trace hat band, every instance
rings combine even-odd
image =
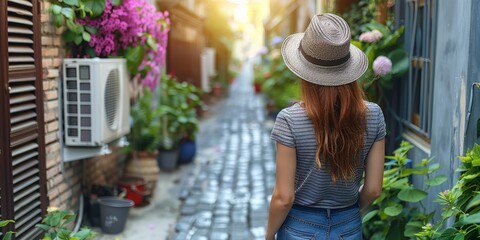
[[[321,66],[335,66],[340,65],[348,61],[350,57],[350,52],[345,56],[339,59],[332,60],[328,60],[318,59],[311,56],[306,53],[303,49],[300,43],[299,45],[299,49],[305,59],[309,62],[316,65]]]

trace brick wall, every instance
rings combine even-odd
[[[44,97],[46,157],[47,181],[47,189],[49,201],[49,205],[76,211],[78,207],[78,200],[82,191],[81,187],[93,184],[114,184],[118,178],[119,172],[119,168],[116,155],[101,156],[83,161],[76,161],[62,164],[61,159],[61,146],[59,140],[59,107],[58,97],[61,92],[58,88],[58,82],[61,74],[59,70],[61,66],[62,60],[66,53],[62,46],[61,29],[56,29],[51,21],[51,17],[48,11],[50,5],[49,0],[40,0],[41,4],[41,27],[43,79]]]

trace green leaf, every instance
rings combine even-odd
[[[428,168],[428,172],[429,174],[434,172],[440,169],[441,167],[439,163],[437,163],[430,165]]]
[[[464,240],[465,236],[465,233],[461,233],[457,234],[453,240]]]
[[[13,223],[16,221],[12,220],[3,220],[1,221],[0,222],[0,227],[3,227],[9,224],[9,223]]]
[[[95,235],[95,233],[91,230],[87,228],[84,228],[82,229],[75,234],[74,237],[76,237],[83,240],[83,239],[87,239],[87,238]]]
[[[402,49],[396,49],[388,54],[387,56],[392,62],[392,70],[391,72],[394,77],[400,77],[407,73],[409,68],[409,62],[408,53]]]
[[[480,173],[475,173],[477,174],[472,174],[462,175],[462,178],[465,180],[469,180],[477,178],[480,174]]]
[[[401,178],[390,185],[391,188],[399,189],[403,189],[407,187],[408,187],[408,178]]]
[[[153,50],[156,51],[158,50],[157,45],[157,43],[155,39],[154,39],[152,35],[148,35],[147,40],[146,42],[148,47]]]
[[[68,29],[66,29],[63,33],[62,35],[63,39],[67,42],[73,42],[78,35],[70,30]]]
[[[64,22],[64,18],[63,15],[59,14],[60,15],[54,15],[54,23],[57,28],[62,27]]]
[[[443,175],[439,175],[441,176],[436,176],[435,178],[430,180],[426,180],[425,183],[426,184],[430,186],[437,186],[441,184],[447,180],[448,179],[447,176]]]
[[[416,234],[422,231],[423,223],[418,221],[411,221],[413,222],[408,222],[405,226],[404,236],[407,237],[414,238]]]
[[[375,29],[381,32],[384,38],[385,37],[390,35],[390,32],[386,26],[380,23],[376,22],[372,22],[367,24],[364,26],[368,31],[371,31]]]
[[[78,0],[63,0],[63,2],[69,5],[73,6],[77,6],[79,5]]]
[[[480,194],[477,194],[469,203],[466,208],[467,211],[471,208],[476,206],[480,204]]]
[[[122,4],[123,0],[112,0],[112,5],[117,6],[118,6]]]
[[[424,191],[417,189],[413,187],[409,187],[400,191],[397,195],[398,198],[403,201],[410,202],[418,202],[424,199],[428,194]]]
[[[438,240],[449,240],[454,239],[455,235],[456,236],[458,232],[458,230],[454,228],[449,228],[444,231],[443,232],[439,237]]]
[[[134,74],[138,72],[138,68],[141,63],[143,60],[145,52],[143,47],[141,46],[136,46],[136,47],[128,49],[126,53],[127,67],[130,73],[133,74]]]
[[[480,222],[480,212],[473,214],[468,216],[464,218],[462,222],[466,224],[479,224]]]
[[[86,42],[90,42],[91,38],[91,35],[87,32],[84,31],[82,34],[83,41],[84,39]]]
[[[395,205],[388,207],[387,206],[384,210],[384,213],[389,216],[395,216],[399,215],[402,211],[403,210],[403,206],[400,204],[395,204]]]
[[[62,10],[62,7],[56,4],[52,4],[50,8],[50,11],[54,14],[56,15],[61,14]]]
[[[72,8],[63,8],[61,11],[64,16],[69,19],[73,19],[75,18],[75,14]]]
[[[353,40],[351,40],[351,44],[362,50],[363,50],[362,45],[363,44],[359,41]]]
[[[50,228],[50,226],[46,224],[37,224],[34,226],[42,229],[46,231],[48,231]]]
[[[73,32],[77,32],[77,26],[73,21],[72,19],[67,19],[66,24],[68,29]]]
[[[362,223],[366,223],[367,222],[375,216],[378,212],[378,210],[374,210],[369,212],[363,217],[362,222]]]
[[[74,38],[74,42],[76,45],[80,45],[83,40],[82,36],[81,35],[77,35],[75,39]]]
[[[103,12],[105,8],[106,4],[106,1],[100,0],[85,0],[84,2],[87,10],[87,12],[91,11],[91,16],[95,18],[96,17],[100,16]]]
[[[4,235],[3,240],[11,240],[13,235],[15,232],[9,231]]]
[[[472,150],[471,149],[472,158],[476,159],[480,159],[480,145],[476,144],[475,144]]]
[[[86,54],[90,55],[88,56],[92,58],[94,57],[97,57],[95,52],[92,47],[88,46],[86,46],[85,49]]]
[[[97,29],[93,27],[89,26],[84,26],[85,30],[89,32],[91,34],[95,34],[97,31]]]

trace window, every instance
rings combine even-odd
[[[431,130],[433,89],[433,66],[436,25],[436,4],[437,0],[424,0],[420,1],[407,1],[404,6],[405,12],[405,47],[411,60],[408,74],[400,84],[400,93],[399,114],[403,121],[404,126],[408,129],[429,142]]]
[[[0,5],[0,158],[0,219],[15,219],[15,224],[4,227],[3,231],[12,230],[16,232],[16,239],[38,239],[42,232],[34,225],[41,222],[43,216],[46,212],[47,200],[46,196],[44,126],[43,119],[43,102],[40,37],[39,6],[37,0],[1,0]]]

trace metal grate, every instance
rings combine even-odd
[[[105,91],[105,99],[104,104],[107,121],[107,123],[110,129],[115,130],[118,128],[119,117],[119,113],[120,89],[120,85],[119,70],[115,69],[110,71],[106,82]]]
[[[436,12],[437,0],[427,0],[423,1],[406,1],[405,18],[405,46],[411,61],[408,74],[406,81],[402,81],[400,88],[402,93],[401,97],[400,114],[406,126],[411,130],[427,138],[430,138],[430,133],[432,117],[433,83],[433,64],[435,43],[436,21]]]

